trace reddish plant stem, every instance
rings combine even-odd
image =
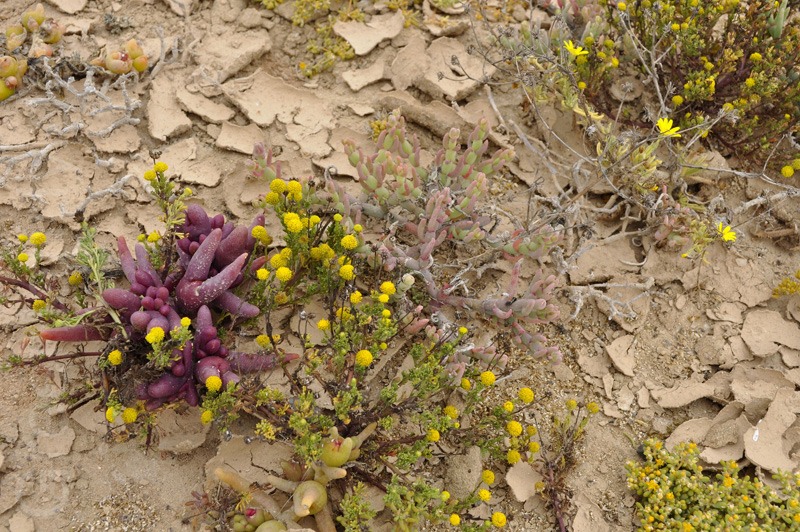
[[[41,358],[36,358],[31,360],[23,361],[22,364],[25,365],[36,365],[48,362],[60,360],[81,358],[83,357],[100,356],[104,353],[100,352],[83,352],[81,353],[73,353],[61,355],[55,355],[47,357]]]
[[[37,298],[45,300],[47,299],[47,294],[29,282],[2,276],[0,276],[0,284],[4,284],[18,287],[23,289],[34,295]],[[64,304],[56,300],[51,300],[52,306],[67,313],[68,309]]]

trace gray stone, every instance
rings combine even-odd
[[[75,432],[70,426],[65,426],[57,433],[53,434],[42,431],[37,434],[37,447],[39,452],[46,455],[50,458],[68,455],[76,436]]]
[[[453,497],[460,500],[470,495],[477,486],[480,481],[482,470],[482,462],[481,451],[479,447],[473,445],[467,449],[466,454],[460,455],[451,455],[446,458],[445,481],[445,485]]]

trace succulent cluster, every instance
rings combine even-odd
[[[140,45],[135,39],[131,39],[124,43],[121,49],[117,50],[107,50],[104,54],[90,62],[92,65],[101,67],[114,74],[126,74],[134,70],[140,73],[145,71],[148,67],[148,59]]]
[[[497,319],[510,328],[515,341],[527,347],[538,356],[560,358],[557,348],[547,347],[542,335],[528,330],[531,326],[552,321],[559,315],[550,301],[555,285],[555,277],[539,272],[527,289],[519,291],[520,258],[539,260],[559,241],[559,233],[549,226],[529,233],[520,227],[509,236],[495,237],[488,230],[495,220],[483,211],[477,200],[486,196],[489,181],[513,156],[513,151],[502,148],[487,158],[489,129],[486,121],[481,121],[469,137],[465,151],[460,150],[460,131],[455,128],[447,133],[430,169],[422,164],[418,139],[407,136],[404,118],[395,111],[387,120],[387,127],[376,140],[376,151],[369,155],[349,141],[345,141],[345,150],[351,163],[358,171],[365,198],[352,198],[334,179],[328,179],[327,185],[335,206],[352,223],[360,222],[363,215],[390,221],[389,234],[379,244],[378,249],[385,270],[392,271],[399,265],[422,279],[430,297],[440,304],[470,309]],[[437,251],[453,241],[482,244],[516,262],[508,291],[501,296],[485,299],[454,295],[451,286],[437,284]],[[455,356],[453,362],[462,366],[466,361]]]
[[[19,22],[8,27],[5,31],[5,48],[8,54],[22,51],[22,56],[6,55],[0,56],[0,102],[15,94],[21,83],[28,68],[28,58],[37,58],[45,56],[52,56],[54,52],[53,46],[61,40],[64,30],[62,26],[52,18],[47,18],[42,4],[37,4],[35,8],[23,13]]]
[[[640,498],[635,507],[640,519],[640,531],[664,530],[709,531],[722,530],[796,530],[800,525],[800,474],[780,474],[775,477],[781,488],[776,491],[757,477],[740,476],[737,462],[721,462],[722,470],[713,475],[705,471],[699,463],[699,451],[695,443],[679,443],[672,452],[665,448],[663,442],[651,439],[643,443],[643,463],[628,462],[628,487]]]
[[[261,313],[259,309],[230,291],[244,282],[256,240],[252,233],[255,226],[263,228],[264,214],[256,217],[250,227],[237,226],[220,215],[210,217],[198,204],[185,207],[180,203],[180,216],[173,215],[170,223],[176,227],[167,239],[156,232],[136,244],[132,255],[124,237],[119,237],[117,251],[122,270],[129,284],[128,288],[106,287],[101,284],[101,297],[106,307],[89,307],[76,311],[77,315],[92,314],[92,319],[82,323],[46,329],[40,332],[41,339],[55,341],[75,341],[102,340],[107,342],[106,365],[119,366],[119,371],[146,365],[156,373],[162,373],[134,386],[136,398],[144,401],[147,409],[152,410],[168,402],[183,400],[194,406],[200,403],[199,389],[203,387],[214,393],[239,381],[238,373],[263,371],[276,365],[276,354],[249,354],[229,351],[218,336],[211,309],[236,318],[252,318]],[[165,175],[168,166],[160,161],[145,176],[158,193],[171,195],[174,187]],[[163,205],[168,217],[175,208],[174,200]]]

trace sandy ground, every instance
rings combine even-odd
[[[156,152],[211,211],[247,220],[256,212],[252,204],[264,187],[246,176],[253,143],[262,141],[280,150],[287,175],[320,175],[322,167],[337,166],[341,182],[354,187],[340,141],[346,137],[368,146],[369,124],[378,114],[400,107],[426,147],[432,147],[452,125],[467,130],[483,116],[495,125],[510,119],[564,162],[570,154],[543,134],[542,122],[523,113],[521,94],[510,87],[494,88],[497,113],[479,83],[456,79],[446,60],[455,53],[469,73],[480,77],[484,64],[466,51],[473,38],[468,24],[448,38],[435,36],[436,27],[405,28],[391,12],[375,14],[375,24],[345,30],[359,56],[310,81],[297,72],[310,31],[290,25],[290,5],[273,13],[241,0],[134,0],[129,2],[52,0],[45,9],[67,26],[64,48],[87,59],[103,47],[137,37],[152,58],[167,49],[156,76],[108,93],[113,103],[130,110],[91,114],[109,103],[93,97],[81,81],[63,98],[75,107],[63,115],[48,101],[30,102],[45,95],[44,87],[27,86],[18,97],[0,105],[0,146],[16,146],[0,153],[0,220],[6,236],[41,230],[47,232],[46,264],[72,256],[81,215],[97,227],[100,241],[108,246],[121,233],[129,238],[158,228],[155,207],[147,202],[142,175]],[[630,238],[618,219],[608,219],[586,208],[566,250],[568,270],[562,277],[559,301],[564,318],[572,315],[577,301],[586,302],[577,316],[544,332],[564,352],[564,363],[555,367],[520,355],[512,360],[502,385],[511,389],[526,385],[535,389],[545,416],[571,397],[601,402],[603,412],[592,420],[565,488],[573,500],[568,517],[574,531],[632,530],[634,498],[626,489],[624,463],[635,458],[637,445],[646,436],[701,442],[704,460],[740,459],[768,471],[799,465],[800,429],[797,386],[800,382],[800,310],[798,298],[772,299],[770,293],[781,277],[796,269],[796,243],[759,238],[765,222],[797,220],[798,204],[782,203],[766,219],[746,210],[732,217],[740,236],[734,247],[711,246],[705,264],[681,258],[680,251],[656,248],[651,238]],[[206,478],[207,462],[270,467],[285,450],[243,442],[252,424],[237,425],[229,441],[197,422],[197,411],[184,408],[164,413],[157,446],[146,452],[141,440],[122,441],[106,433],[103,416],[91,403],[68,415],[57,402],[67,383],[82,379],[81,367],[54,363],[34,368],[16,368],[2,373],[4,391],[0,396],[0,530],[191,530],[185,505],[195,491],[215,488]],[[492,200],[519,219],[528,216],[530,186],[543,183],[537,193],[555,192],[541,160],[524,148],[517,135],[501,128],[497,140],[514,146],[520,155],[507,175],[492,186]],[[507,512],[510,530],[551,530],[551,514],[538,495],[516,493],[502,482],[494,492],[493,507]],[[30,311],[0,314],[5,339],[4,354],[32,355],[40,349],[29,328],[35,321]],[[699,186],[701,196],[722,193],[729,210],[767,190],[763,185],[720,174],[718,187]],[[543,110],[563,138],[586,153],[583,137],[558,110]],[[4,1],[0,27],[29,7],[23,0]],[[609,195],[599,190],[586,196],[583,206],[603,207]],[[102,130],[126,115],[136,119],[103,137]],[[522,10],[514,24],[532,16]]]

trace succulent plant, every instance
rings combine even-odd
[[[274,354],[239,353],[230,351],[218,336],[211,308],[237,317],[252,318],[260,313],[259,308],[243,300],[229,290],[245,281],[244,269],[256,244],[250,230],[225,221],[222,215],[211,217],[198,205],[189,205],[186,210],[185,222],[177,230],[185,236],[174,243],[175,263],[156,270],[143,243],[137,243],[132,256],[124,237],[119,237],[117,251],[123,273],[130,284],[129,288],[107,288],[102,293],[102,299],[112,311],[88,324],[48,329],[40,333],[41,339],[57,341],[106,340],[109,346],[124,346],[129,355],[146,356],[155,368],[164,372],[161,376],[136,386],[136,397],[144,401],[149,410],[166,403],[182,400],[193,406],[199,403],[198,389],[203,386],[215,392],[239,381],[239,373],[258,372],[274,367],[277,362]],[[258,215],[251,226],[264,224],[264,215]],[[82,313],[99,310],[88,308],[77,312]]]

